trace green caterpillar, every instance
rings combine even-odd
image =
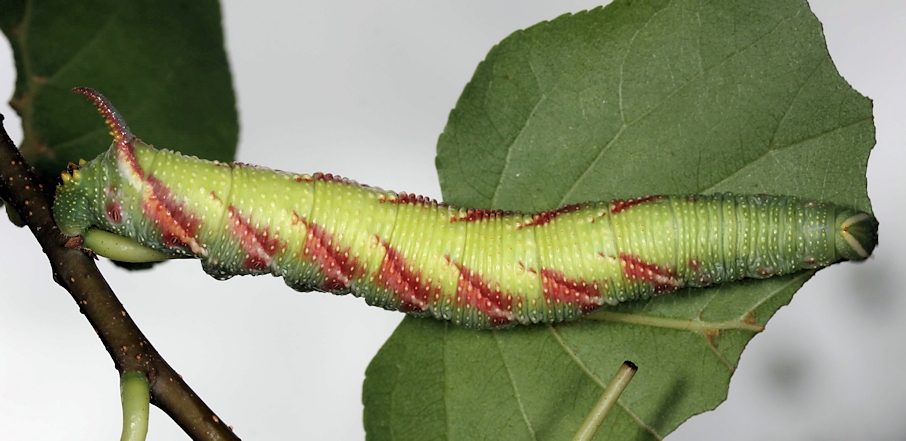
[[[573,320],[600,307],[640,299],[686,287],[700,287],[748,278],[762,278],[826,266],[841,260],[865,260],[877,244],[877,221],[871,215],[831,204],[770,195],[647,196],[638,199],[575,204],[536,214],[477,209],[460,209],[419,196],[381,190],[328,174],[300,175],[237,163],[211,162],[152,147],[133,136],[117,110],[100,94],[88,88],[75,88],[95,103],[110,128],[115,141],[109,150],[93,160],[63,173],[63,184],[58,187],[54,215],[62,234],[75,237],[95,228],[135,241],[153,257],[197,257],[206,272],[219,280],[242,274],[274,274],[298,291],[316,290],[364,297],[368,304],[418,315],[430,315],[472,328]]]

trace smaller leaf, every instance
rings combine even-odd
[[[163,2],[146,0],[115,2],[93,0],[85,2],[51,1],[0,9],[0,26],[10,41],[16,58],[17,86],[12,103],[22,117],[25,135],[21,148],[24,156],[44,176],[53,179],[71,162],[92,158],[107,148],[111,142],[106,128],[89,103],[68,91],[75,86],[90,86],[105,94],[120,110],[136,134],[168,148],[210,159],[232,160],[238,139],[237,114],[229,69],[224,48],[219,4],[215,1],[187,2],[168,0]]]

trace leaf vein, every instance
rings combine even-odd
[[[815,67],[805,80],[800,85],[798,89],[790,101],[789,104],[777,124],[771,138],[769,145],[772,150],[774,148],[777,135],[779,133],[784,121],[786,120],[806,86],[807,86],[818,71],[829,58],[825,58],[818,62]]]
[[[713,184],[709,187],[701,189],[698,193],[707,193],[716,190],[717,187],[731,180],[748,168],[753,166],[759,161],[774,155],[780,151],[795,147],[831,134],[855,127],[866,122],[871,122],[873,117],[869,117],[855,121],[853,123],[838,127],[792,143],[786,146],[767,150],[759,156],[753,159],[732,173],[728,174],[725,178]]]
[[[736,369],[716,347],[713,341],[705,335],[702,335],[703,339],[706,341],[706,345],[711,351],[728,369],[732,373],[734,373]]]
[[[624,75],[623,68],[626,58],[625,56],[620,66],[618,93],[621,118],[624,124],[615,136],[604,146],[561,199],[560,204],[565,203],[583,180],[599,162],[604,155],[620,136],[625,129],[633,126],[658,109],[676,95],[690,85],[702,78],[705,74],[722,66],[735,57],[744,55],[747,50],[773,33],[790,18],[786,18],[779,21],[776,26],[744,47],[738,49],[719,62],[701,71],[666,95],[659,101],[653,105],[634,120],[627,122],[623,112],[623,97],[622,92]],[[631,39],[629,44],[631,48],[632,42],[643,27]],[[651,16],[652,20],[661,10]],[[626,53],[628,57],[629,48]]]
[[[564,351],[585,374],[602,389],[606,388],[606,383],[593,373],[582,361],[575,352],[571,350],[553,326],[547,324],[547,328],[554,338]],[[625,412],[644,430],[648,432],[658,440],[662,440],[663,436],[650,426],[644,423],[642,419],[628,408],[621,400],[616,401]]]
[[[504,367],[513,390],[514,396],[521,416],[530,434],[532,439],[537,441],[537,436],[525,410],[521,395],[516,383],[514,376],[505,358],[503,348],[497,331],[492,331],[492,334],[497,345]]]
[[[73,53],[71,57],[52,74],[48,78],[47,82],[51,82],[59,75],[63,73],[72,66],[77,65],[78,60],[85,54],[88,49],[93,47],[101,41],[101,36],[105,34],[110,28],[114,24],[120,21],[119,15],[125,2],[116,2],[118,6],[117,10],[112,12],[108,17],[108,20],[102,26],[98,27],[98,30],[86,44],[79,48],[79,50]]]
[[[528,126],[534,115],[540,107],[547,99],[547,93],[542,93],[541,97],[533,108],[523,125],[506,150],[507,152],[504,161],[504,166],[500,173],[494,193],[491,200],[491,208],[501,208],[496,205],[499,191],[502,186],[503,178],[507,175],[507,171],[511,162],[511,156],[516,144]]]

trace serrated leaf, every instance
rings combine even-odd
[[[232,160],[238,140],[238,120],[229,69],[224,48],[219,4],[213,0],[187,2],[174,0],[78,1],[51,0],[38,2],[13,1],[9,7],[0,9],[0,26],[11,43],[16,61],[17,87],[11,103],[23,119],[24,139],[20,147],[27,160],[45,177],[55,177],[71,162],[92,158],[109,147],[111,139],[101,119],[85,99],[68,91],[75,86],[89,86],[106,95],[120,110],[136,135],[172,149],[210,159]]]
[[[692,1],[618,1],[605,8],[566,16],[514,33],[491,50],[465,89],[438,143],[437,164],[445,200],[456,205],[529,211],[546,210],[567,203],[662,194],[686,194],[720,192],[784,194],[829,201],[869,211],[864,170],[875,138],[870,101],[853,90],[836,71],[825,47],[820,24],[802,0],[714,2]],[[370,439],[568,439],[577,429],[617,367],[628,358],[640,367],[637,375],[599,431],[595,439],[659,439],[691,416],[714,407],[726,398],[728,384],[745,344],[813,273],[805,272],[792,276],[685,291],[615,308],[593,319],[555,327],[538,326],[486,332],[467,331],[433,320],[407,318],[371,363],[364,385],[365,425]]]

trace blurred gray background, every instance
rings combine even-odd
[[[256,1],[226,0],[223,5],[227,44],[237,92],[241,126],[239,160],[297,172],[328,171],[384,188],[441,198],[434,165],[435,143],[459,94],[488,50],[511,32],[557,16],[598,6],[592,1]],[[779,440],[840,439],[903,439],[906,435],[906,377],[901,370],[906,361],[906,270],[896,250],[906,247],[906,212],[904,206],[906,119],[906,5],[900,0],[874,1],[812,0],[812,9],[823,23],[831,56],[843,76],[860,92],[874,100],[878,142],[869,165],[869,192],[881,225],[881,244],[867,264],[843,264],[817,274],[748,346],[731,383],[728,400],[715,411],[696,416],[667,438],[672,441],[700,439]],[[369,307],[357,298],[293,292],[280,279],[243,277],[220,283],[204,274],[196,261],[171,262],[151,272],[128,274],[101,260],[102,271],[150,340],[217,413],[245,439],[363,439],[361,386],[367,364],[403,316]],[[48,263],[30,234],[0,218],[0,439],[117,439],[120,428],[118,378],[109,357],[67,293],[52,282]],[[15,72],[7,41],[0,43],[0,99],[11,97]],[[177,426],[152,407],[150,440],[186,439]],[[19,118],[4,104],[0,109],[13,140],[22,140]]]

